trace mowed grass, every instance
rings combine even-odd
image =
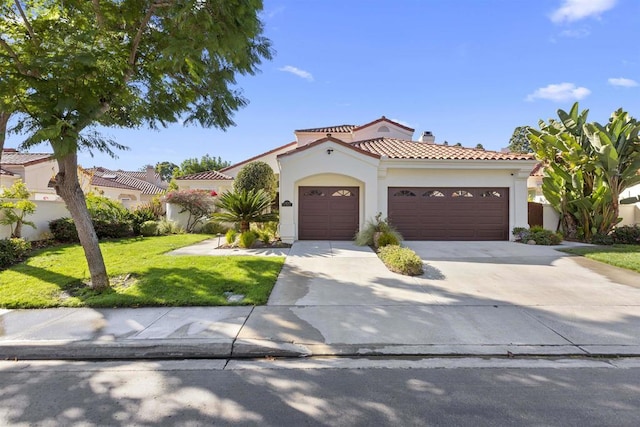
[[[565,249],[564,252],[580,255],[591,259],[638,272],[640,272],[640,245],[615,245],[603,247],[582,247],[569,249]]]
[[[90,277],[82,248],[78,245],[68,245],[46,248],[35,253],[31,258],[0,273],[0,307],[9,308],[82,307],[204,306],[265,304],[284,262],[284,257],[228,256],[180,256],[166,255],[169,251],[204,240],[211,236],[184,234],[168,236],[124,239],[104,242],[100,244],[112,285],[112,289],[102,292],[91,291],[86,285]],[[233,304],[228,302],[224,292],[246,295],[240,303]]]

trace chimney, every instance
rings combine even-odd
[[[154,167],[150,165],[147,165],[146,170],[146,174],[145,181],[155,184],[157,183],[156,174]]]
[[[432,133],[431,131],[424,131],[420,137],[418,141],[422,143],[430,144],[434,144],[435,142],[435,137]]]

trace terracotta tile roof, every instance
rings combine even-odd
[[[297,145],[297,141],[293,141],[293,142],[277,147],[273,149],[250,158],[222,169],[221,168],[219,172],[223,173],[227,171],[256,160],[264,156],[268,155],[272,153],[288,147],[293,148]]]
[[[144,171],[125,171],[119,170],[116,172],[121,172],[133,177],[141,180],[146,181],[147,177],[147,173]],[[168,187],[168,183],[162,180],[162,179],[160,175],[161,174],[155,173],[155,178],[158,183],[160,183],[159,186],[164,188]]]
[[[530,176],[541,177],[545,176],[544,175],[544,167],[543,163],[538,163],[533,169],[531,173],[530,172]]]
[[[3,149],[1,163],[5,165],[21,165],[25,166],[42,162],[48,161],[52,159],[52,154],[48,153],[21,153],[14,149]]]
[[[389,119],[384,116],[382,116],[382,117],[366,124],[355,127],[353,130],[356,131],[370,126],[384,121],[391,123],[399,127],[409,131],[413,132],[416,130],[414,129]]]
[[[17,175],[13,173],[4,169],[0,168],[0,175],[11,176],[15,176]]]
[[[87,174],[92,175],[91,182],[91,186],[98,186],[133,190],[137,190],[141,192],[141,194],[148,195],[159,194],[164,192],[166,189],[160,186],[129,175],[129,172],[123,171],[113,171],[100,167],[85,170]]]
[[[193,174],[183,176],[175,179],[179,180],[233,180],[233,177],[224,174],[216,171],[204,171],[206,172],[201,172]]]
[[[451,146],[436,144],[430,144],[392,138],[378,138],[374,139],[353,142],[352,145],[366,151],[393,159],[421,159],[444,160],[534,160],[533,155],[529,154],[507,153],[455,146]]]
[[[352,144],[348,143],[333,137],[329,136],[314,141],[310,143],[279,155],[278,158],[288,156],[292,154],[295,154],[308,149],[316,146],[325,142],[330,141],[365,155],[376,158],[380,158],[379,154],[365,150]]]
[[[349,133],[358,126],[354,125],[349,125],[345,124],[343,125],[332,126],[326,127],[315,128],[303,129],[295,130],[295,132],[299,132],[322,133]]]

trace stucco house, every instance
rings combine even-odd
[[[101,167],[94,167],[87,169],[82,169],[79,173],[79,180],[82,188],[85,193],[92,192],[102,195],[108,198],[120,201],[126,208],[133,208],[149,202],[156,196],[164,193],[168,186],[155,171],[153,167],[149,167],[144,171],[133,171],[111,170]]]
[[[58,197],[50,183],[58,171],[58,167],[57,162],[53,159],[53,155],[49,153],[30,153],[20,152],[13,148],[3,148],[0,166],[0,188],[5,187],[11,187],[18,179],[25,183],[31,194],[31,198],[35,200],[56,200]]]
[[[295,130],[295,141],[219,171],[232,179],[245,163],[258,160],[270,164],[279,178],[280,234],[283,241],[308,240],[350,240],[366,222],[380,212],[409,240],[510,240],[512,227],[527,226],[527,180],[536,162],[531,155],[499,152],[437,144],[431,132],[424,132],[417,140],[413,140],[414,129],[383,117],[363,125],[343,125]]]

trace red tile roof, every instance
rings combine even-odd
[[[224,172],[245,164],[249,163],[269,154],[273,153],[282,149],[290,147],[293,148],[297,145],[296,141],[290,143],[280,146],[268,151],[250,158],[222,169],[221,168],[219,172],[225,173]]]
[[[414,129],[396,122],[389,119],[384,116],[382,116],[382,117],[371,122],[359,126],[354,128],[353,130],[356,131],[370,126],[384,121],[388,122],[396,126],[412,132],[416,131]]]
[[[323,133],[349,133],[358,126],[352,125],[342,124],[344,125],[340,125],[324,127],[304,129],[295,130],[295,132]]]
[[[17,175],[13,173],[4,169],[0,168],[0,175],[11,176],[15,176]]]
[[[373,139],[353,142],[351,145],[355,146],[365,151],[393,159],[421,159],[444,160],[534,160],[533,155],[529,154],[507,153],[455,146],[451,146],[438,144],[431,144],[392,138],[377,138]]]
[[[25,166],[29,165],[43,162],[48,161],[53,159],[52,154],[48,153],[21,153],[14,149],[3,149],[1,163],[5,165],[21,165]]]
[[[530,172],[530,176],[541,177],[545,176],[544,175],[544,167],[543,163],[538,163],[533,169],[531,173]]]
[[[352,144],[347,143],[339,139],[329,136],[328,136],[309,143],[303,146],[299,147],[295,149],[279,155],[278,158],[295,154],[323,143],[329,141],[336,143],[350,149],[361,153],[368,156],[376,158],[380,158],[379,154],[364,150]]]
[[[204,171],[206,172],[201,172],[193,174],[182,176],[176,180],[232,180],[234,178],[224,174],[216,171]]]
[[[148,182],[130,175],[130,172],[122,171],[114,171],[99,167],[84,170],[87,174],[91,175],[91,186],[98,186],[133,190],[137,190],[146,195],[150,195],[163,193],[166,189],[156,184]]]

